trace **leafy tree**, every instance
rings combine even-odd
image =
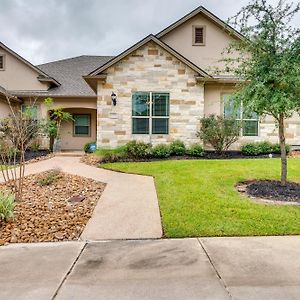
[[[232,25],[238,29],[244,36],[245,38],[240,41],[233,42],[227,49],[227,54],[240,53],[239,58],[225,58],[227,70],[243,80],[238,86],[237,92],[233,95],[236,103],[242,101],[244,107],[259,114],[260,116],[271,115],[275,120],[277,125],[281,151],[281,184],[286,186],[287,176],[287,166],[285,130],[285,120],[293,115],[293,113],[300,111],[300,30],[292,27],[291,22],[300,9],[300,2],[296,5],[280,0],[276,6],[269,5],[266,0],[255,0],[241,9],[230,21]]]

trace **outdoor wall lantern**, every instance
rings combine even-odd
[[[112,103],[115,107],[117,103],[117,97],[115,93],[113,91],[111,95]]]

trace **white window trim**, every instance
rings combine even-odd
[[[149,133],[133,133],[133,122],[131,122],[131,131],[132,135],[144,136],[161,135],[169,135],[170,133],[170,127],[169,129],[170,123],[170,93],[168,92],[150,91],[152,92],[142,92],[140,91],[135,93],[149,93],[149,116],[133,116],[133,113],[132,116],[132,120],[135,119],[148,119],[149,121]],[[153,93],[156,94],[162,93],[163,94],[168,94],[169,96],[169,101],[168,106],[169,104],[168,111],[168,116],[153,116],[152,111],[152,106],[153,100],[152,102],[153,96],[152,98]],[[167,119],[168,121],[168,133],[152,133],[152,129],[153,127],[152,125],[153,119]]]
[[[241,102],[240,116],[234,120],[242,122],[241,123],[240,133],[240,137],[245,138],[256,138],[260,136],[260,119],[259,115],[257,119],[244,119],[243,116],[243,102]],[[257,121],[258,125],[257,128],[257,135],[244,135],[243,132],[243,121]],[[224,96],[229,96],[233,95],[229,93],[226,93],[222,94],[222,115],[224,118],[225,114],[225,105]]]

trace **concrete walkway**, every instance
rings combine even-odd
[[[137,300],[168,299],[177,300],[212,299],[221,300],[225,299],[258,300],[272,299],[277,300],[281,299],[290,300],[300,298],[300,236],[281,237],[218,238],[204,238],[157,240],[108,241],[94,242],[73,242],[18,245],[18,244],[0,247],[0,299],[13,300],[51,299],[74,300],[80,299],[93,300]]]
[[[88,223],[81,237],[84,240],[128,239],[136,239],[159,238],[162,236],[162,231],[158,201],[153,178],[145,176],[126,174],[115,172],[94,167],[81,163],[79,157],[64,157],[60,156],[30,164],[26,166],[26,175],[38,173],[55,168],[59,168],[64,172],[89,178],[106,183],[108,183],[94,210],[92,217]],[[0,182],[2,181],[0,175]]]

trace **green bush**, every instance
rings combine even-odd
[[[203,142],[209,144],[214,148],[216,152],[220,154],[227,150],[232,144],[238,140],[240,131],[240,125],[234,119],[228,118],[224,118],[221,116],[211,115],[201,119],[201,125],[200,130],[197,135]]]
[[[205,156],[204,155],[204,151],[203,147],[199,144],[194,144],[190,146],[187,152],[190,156],[199,157]]]
[[[126,158],[127,156],[122,153],[117,153],[112,151],[110,152],[106,152],[101,158],[101,162],[104,163],[111,163],[120,161]]]
[[[168,145],[164,144],[158,144],[152,148],[152,156],[155,158],[166,158],[170,156],[170,147]]]
[[[96,141],[92,141],[87,143],[84,145],[84,152],[87,153],[92,153],[93,151],[92,152],[90,148],[92,144],[96,144]]]
[[[254,156],[272,154],[279,154],[281,153],[280,146],[279,144],[273,144],[267,141],[263,141],[265,142],[256,142],[244,144],[241,148],[242,155],[243,154],[249,156]],[[290,152],[290,148],[289,145],[286,145],[286,150],[288,154]]]
[[[5,221],[6,221],[11,218],[13,218],[15,205],[15,201],[14,196],[11,192],[5,191],[0,191],[0,220]]]
[[[38,152],[40,148],[40,144],[37,140],[36,142],[33,142],[30,146],[30,150],[32,150],[34,152]]]
[[[126,152],[128,157],[131,158],[146,158],[150,156],[151,154],[151,149],[152,147],[150,143],[138,142],[134,140],[135,141],[131,141],[126,144]]]
[[[41,186],[48,186],[56,182],[61,178],[61,174],[60,170],[56,169],[53,169],[42,175],[42,177],[38,180],[38,184]]]
[[[176,155],[180,156],[181,155],[185,155],[186,153],[186,149],[185,145],[182,141],[178,140],[173,141],[170,145],[170,155]]]

